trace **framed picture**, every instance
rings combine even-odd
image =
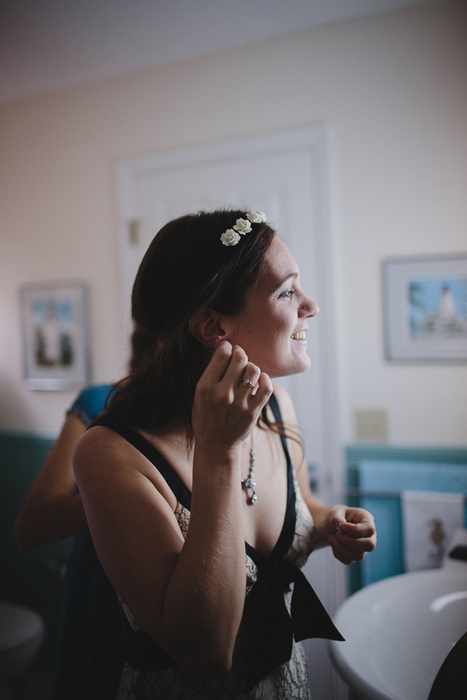
[[[417,361],[467,361],[467,254],[441,257],[390,259],[383,262],[385,314],[386,352],[388,360]]]
[[[89,304],[88,286],[84,284],[70,282],[59,283],[28,285],[20,290],[23,340],[24,378],[28,388],[38,390],[76,390],[91,381],[90,362]]]

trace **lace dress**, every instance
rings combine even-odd
[[[130,645],[116,700],[310,700],[310,692],[306,660],[301,640],[313,636],[342,639],[300,569],[305,563],[316,542],[316,531],[309,511],[301,495],[292,466],[285,439],[281,439],[287,462],[288,482],[287,508],[282,530],[275,548],[268,558],[264,558],[251,545],[246,544],[246,594],[244,611],[234,651],[232,669],[222,677],[208,677],[188,671],[169,657],[144,631],[127,607],[122,605],[128,621]],[[155,464],[177,497],[176,516],[182,534],[185,538],[189,527],[191,495],[174,471],[154,447],[137,433],[124,426],[113,426],[106,424],[132,443]],[[269,401],[277,420],[281,417],[274,395]]]

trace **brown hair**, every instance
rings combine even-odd
[[[242,309],[246,292],[258,278],[263,258],[275,235],[275,231],[265,223],[252,224],[252,231],[242,237],[236,246],[224,246],[220,239],[222,233],[233,226],[238,218],[246,218],[246,211],[221,210],[210,213],[203,212],[184,216],[169,222],[157,234],[151,243],[139,267],[132,293],[132,314],[139,340],[138,362],[134,363],[128,376],[120,382],[105,412],[108,419],[143,429],[155,429],[176,419],[183,419],[188,439],[192,439],[191,415],[195,389],[206,363],[206,350],[191,334],[189,328],[190,320],[209,308],[227,315],[234,315]]]

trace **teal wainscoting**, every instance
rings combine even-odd
[[[350,588],[351,593],[366,585],[391,576],[403,573],[403,538],[400,493],[404,490],[454,492],[467,494],[467,448],[411,448],[380,446],[353,445],[346,448],[346,457],[348,484],[348,503],[368,509],[374,515],[378,532],[378,548],[360,563],[349,568]],[[467,527],[467,505],[464,522]]]
[[[9,601],[32,608],[42,615],[46,624],[47,636],[41,654],[47,662],[51,663],[55,652],[56,637],[62,582],[63,566],[71,548],[71,537],[58,543],[32,548],[24,553],[17,547],[12,531],[13,524],[30,486],[54,442],[52,438],[36,436],[29,434],[0,431],[0,555],[2,560],[0,567],[0,598]]]

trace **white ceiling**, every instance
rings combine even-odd
[[[0,0],[0,102],[129,71],[151,65],[192,58],[278,35],[350,18],[376,14],[423,3],[428,0]]]

